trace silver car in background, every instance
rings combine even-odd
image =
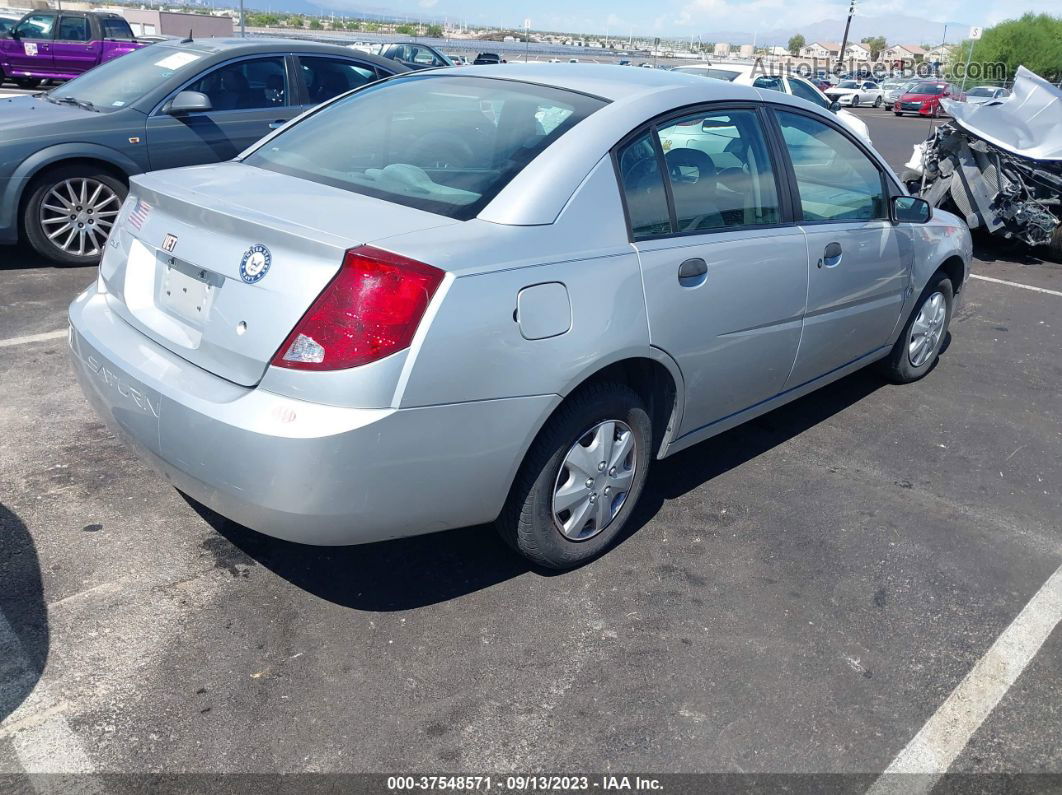
[[[874,362],[894,383],[919,379],[934,366],[968,270],[971,237],[962,221],[907,194],[881,158],[826,110],[786,93],[665,72],[599,65],[502,65],[417,73],[357,90],[309,112],[228,163],[135,176],[95,282],[70,307],[72,359],[83,390],[99,412],[176,486],[227,517],[270,535],[313,544],[352,544],[495,521],[507,541],[537,564],[563,569],[591,559],[614,541],[631,516],[651,464]]]

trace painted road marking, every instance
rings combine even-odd
[[[82,745],[61,714],[53,713],[41,721],[24,724],[26,728],[16,729],[10,733],[11,743],[23,773],[32,775],[31,784],[38,792],[74,792],[92,795],[106,791],[100,781],[92,775],[96,771]],[[4,615],[0,612],[0,658],[3,677],[0,681],[0,706],[4,713],[10,713],[18,705],[14,702],[30,691],[38,678],[35,668],[27,656],[18,637]],[[77,775],[75,780],[35,774]]]
[[[1062,618],[1062,566],[1050,577],[921,729],[886,769],[869,790],[868,795],[928,793],[951,765],[977,730],[1021,674]]]
[[[979,280],[1028,290],[1041,293],[1062,297],[1062,291],[1059,291],[1043,288],[1028,285],[975,274],[971,274],[970,278]]]
[[[45,341],[61,338],[67,336],[69,330],[63,329],[54,331],[0,340],[0,348]]]

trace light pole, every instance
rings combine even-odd
[[[246,36],[245,16],[244,9],[244,0],[240,0],[239,10],[240,16],[240,34],[242,38]]]
[[[854,14],[854,11],[856,0],[851,0],[850,6],[847,19],[838,59],[843,68],[843,62],[847,45],[851,21]]]

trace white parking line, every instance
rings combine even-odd
[[[67,336],[69,330],[65,329],[6,339],[0,339],[0,348],[51,340]]]
[[[96,771],[82,745],[61,714],[52,714],[42,721],[28,723],[24,729],[15,728],[11,735],[11,743],[23,772],[27,774],[51,774],[78,775],[76,780],[36,775],[31,780],[32,786],[39,792],[76,792],[91,795],[105,792],[102,783],[92,775]],[[16,706],[14,699],[22,697],[36,681],[37,674],[20,641],[4,615],[0,612],[0,650],[4,677],[0,684],[6,684],[0,690],[0,707],[6,713]]]
[[[928,793],[956,759],[974,734],[1021,674],[1062,618],[1062,566],[1052,575],[920,730],[887,768],[868,791],[868,795]]]
[[[979,280],[1028,290],[1041,293],[1062,297],[1062,291],[1058,291],[999,279],[975,274],[971,274],[970,278]]]

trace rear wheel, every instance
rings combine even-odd
[[[56,263],[71,265],[90,265],[99,262],[105,243],[127,193],[127,185],[111,174],[90,165],[72,165],[56,168],[38,177],[31,186],[22,217],[26,238],[37,253]]]
[[[901,384],[916,381],[928,373],[937,360],[950,323],[954,293],[950,279],[939,271],[930,279],[890,354],[879,363],[884,377],[892,383]]]
[[[536,564],[553,569],[570,569],[594,558],[610,546],[625,526],[641,493],[651,458],[652,428],[647,410],[639,395],[624,384],[607,382],[588,385],[570,396],[541,431],[526,456],[496,527],[509,545]]]
[[[14,78],[13,80],[18,87],[22,89],[32,89],[38,87],[41,81],[40,79],[30,78]]]

